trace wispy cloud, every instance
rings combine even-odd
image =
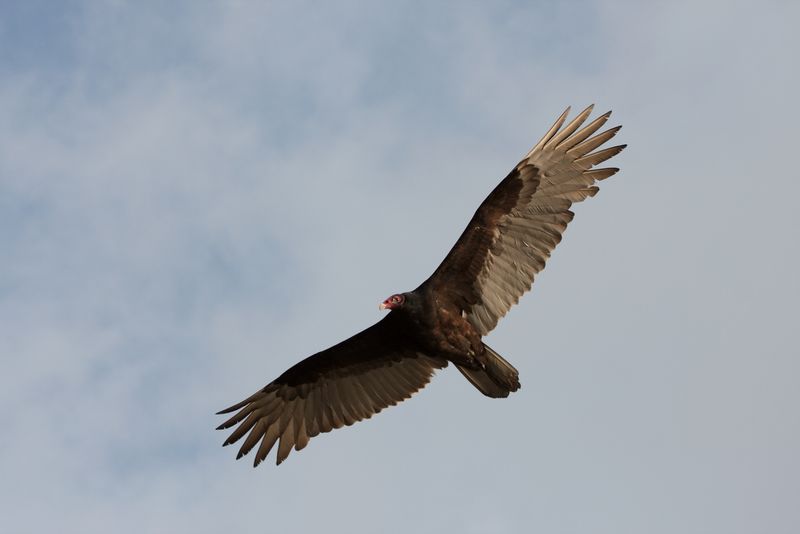
[[[206,3],[133,5],[125,2],[8,5],[0,28],[0,192],[0,348],[6,369],[0,380],[2,522],[15,532],[136,532],[289,530],[338,532],[545,531],[642,532],[792,532],[800,521],[795,507],[800,474],[794,329],[799,216],[788,202],[800,189],[792,169],[798,74],[795,64],[797,6],[778,1],[757,7],[737,2],[652,6],[624,1],[538,6],[506,2],[490,6]],[[214,411],[257,389],[297,360],[377,321],[376,303],[391,292],[413,288],[435,268],[479,202],[565,105],[594,102],[613,109],[631,148],[619,157],[623,171],[583,206],[532,294],[492,333],[492,344],[520,368],[524,389],[504,402],[492,402],[469,390],[456,373],[444,372],[416,398],[357,427],[322,436],[278,470],[269,465],[254,471],[220,448]]]

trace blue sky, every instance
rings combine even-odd
[[[800,192],[795,162],[800,81],[796,65],[798,6],[790,2],[639,2],[421,3],[320,3],[154,2],[0,2],[0,350],[7,370],[0,378],[0,419],[6,435],[0,446],[0,511],[8,532],[205,532],[232,531],[417,532],[796,532],[800,524],[800,387],[796,332],[800,217],[792,202]],[[501,402],[484,398],[450,368],[414,398],[359,425],[319,437],[280,467],[235,462],[212,413],[250,394],[295,362],[380,319],[376,304],[391,293],[411,289],[433,271],[480,202],[566,106],[612,109],[629,148],[616,159],[623,170],[583,205],[531,294],[489,336],[490,344],[519,368],[524,389]]]

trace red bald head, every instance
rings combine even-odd
[[[379,309],[383,310],[386,309],[392,310],[400,307],[404,304],[405,300],[405,296],[402,294],[394,294],[385,300],[380,304]]]

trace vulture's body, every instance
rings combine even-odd
[[[277,464],[281,463],[293,449],[302,450],[313,436],[368,418],[386,407],[401,402],[426,385],[436,370],[453,363],[478,390],[490,397],[505,397],[520,387],[517,370],[481,340],[531,286],[573,216],[570,206],[598,192],[595,183],[616,173],[618,168],[592,168],[623,150],[625,144],[595,151],[617,133],[619,126],[594,135],[608,119],[610,112],[583,126],[592,109],[591,105],[562,129],[569,110],[565,111],[540,141],[483,202],[452,249],[430,278],[412,292],[392,295],[380,307],[391,310],[381,321],[335,346],[304,359],[250,397],[220,413],[237,412],[218,428],[223,429],[239,424],[223,445],[232,444],[247,435],[236,458],[242,457],[257,445],[254,466],[260,464],[278,441]]]

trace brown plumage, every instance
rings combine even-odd
[[[300,451],[315,435],[368,418],[385,408],[405,400],[427,384],[436,370],[453,363],[478,390],[490,397],[505,397],[520,387],[517,370],[481,340],[532,285],[573,216],[571,205],[597,193],[596,182],[616,174],[618,168],[592,168],[620,152],[626,145],[597,150],[617,133],[619,126],[595,135],[611,115],[609,111],[583,126],[592,110],[592,105],[564,126],[569,107],[536,145],[482,203],[452,249],[434,273],[414,291],[390,296],[380,307],[391,310],[385,318],[355,336],[301,361],[252,396],[218,413],[237,412],[217,429],[239,425],[223,444],[227,446],[246,436],[236,459],[257,447],[254,465],[258,465],[278,442],[277,463],[281,463],[293,449]]]

